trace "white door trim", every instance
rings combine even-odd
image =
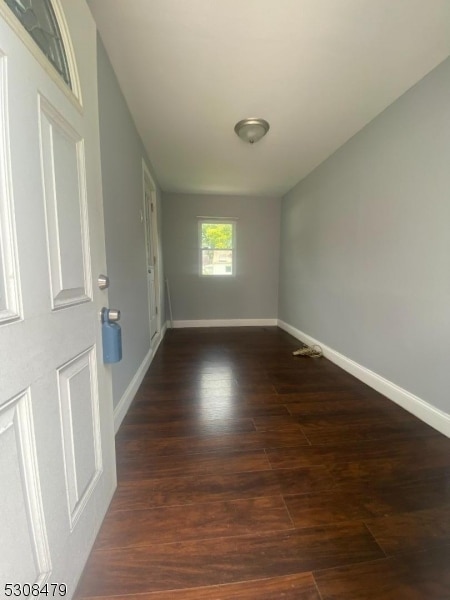
[[[161,317],[162,295],[162,288],[161,279],[162,267],[160,247],[159,241],[160,239],[158,223],[158,207],[156,190],[157,188],[154,180],[146,164],[144,159],[142,159],[142,173],[143,195],[143,212],[145,235],[145,242],[147,247],[147,232],[146,213],[147,213],[145,205],[146,182],[151,191],[154,208],[154,215],[156,235],[154,242],[157,248],[156,259],[156,275],[155,282],[157,289],[157,334],[151,339],[151,325],[149,321],[149,333],[151,341],[151,347],[155,348],[159,345],[161,338]]]

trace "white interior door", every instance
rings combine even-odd
[[[154,196],[154,192],[146,175],[144,173],[144,194],[145,216],[146,240],[147,277],[149,304],[150,336],[152,340],[159,332],[159,283],[158,260],[158,231],[157,226],[156,203]]]
[[[0,395],[0,598],[8,597],[4,587],[7,582],[22,584],[66,583],[67,599],[71,597],[115,487],[114,437],[110,373],[102,363],[99,311],[107,302],[107,293],[94,285],[98,274],[106,270],[99,154],[95,24],[84,0],[56,0],[57,15],[63,10],[69,34],[69,59],[75,91],[81,93],[82,107],[5,4],[0,0]]]

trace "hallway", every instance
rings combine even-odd
[[[78,588],[77,600],[96,598],[122,600],[332,600],[444,600],[450,596],[450,440],[326,360],[291,356],[300,343],[278,328],[177,329],[168,331],[117,437],[118,488]]]

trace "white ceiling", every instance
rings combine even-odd
[[[277,196],[285,193],[373,118],[450,54],[450,0],[89,0],[90,5],[106,48],[162,189],[171,192],[210,193]],[[246,117],[262,117],[270,122],[270,132],[256,145],[245,144],[234,133],[234,123]]]

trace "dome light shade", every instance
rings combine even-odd
[[[236,124],[234,129],[237,135],[244,141],[252,144],[260,140],[268,131],[270,127],[268,122],[266,120],[258,118],[248,118],[240,121]]]

